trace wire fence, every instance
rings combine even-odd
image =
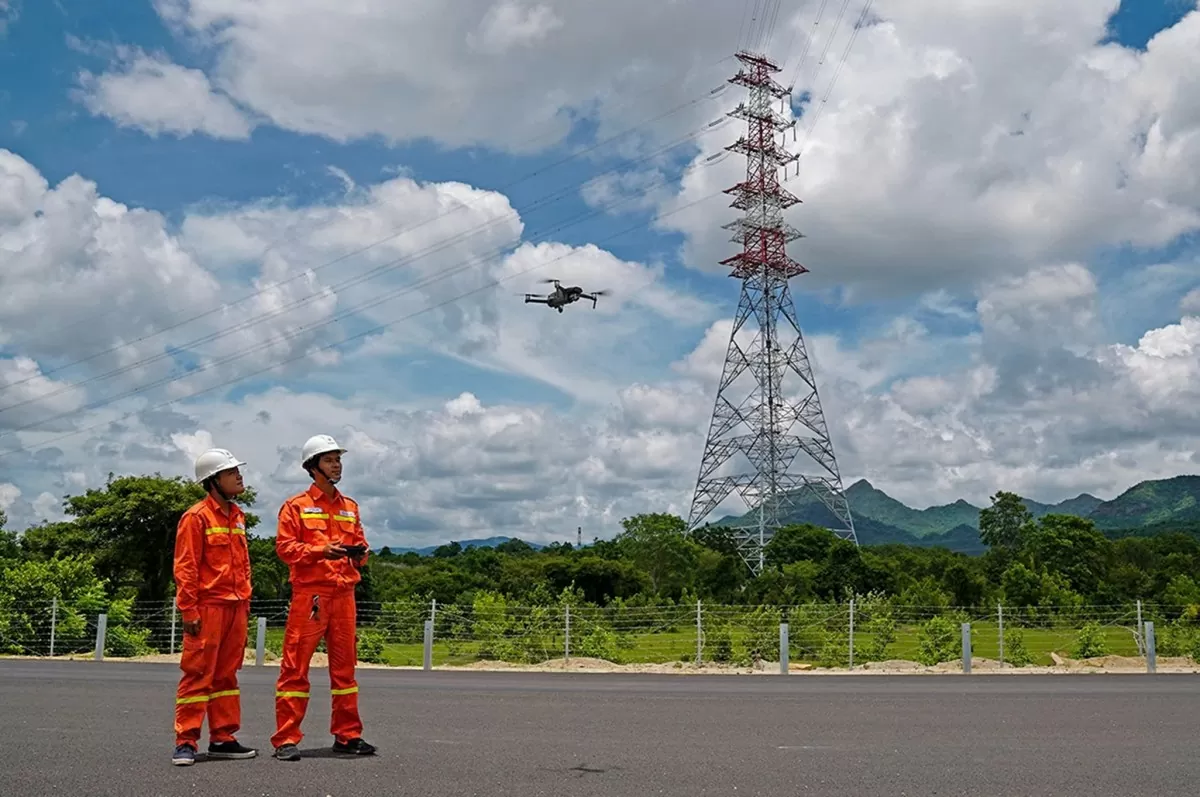
[[[656,664],[751,666],[779,662],[782,671],[799,667],[848,668],[897,660],[929,665],[962,660],[964,669],[983,660],[1014,668],[1110,655],[1142,658],[1152,670],[1156,656],[1200,658],[1200,619],[1196,607],[1139,603],[1122,606],[954,607],[897,606],[885,600],[755,606],[696,603],[692,605],[514,606],[495,596],[484,596],[464,605],[409,600],[356,604],[357,644],[359,662],[428,668],[485,661],[534,664],[555,660],[599,659],[619,665]],[[0,605],[0,654],[39,657],[143,658],[178,655],[182,641],[182,621],[173,604],[136,604],[127,601],[73,606],[54,600],[44,603]],[[253,600],[247,632],[247,659],[262,664],[280,656],[288,610],[287,600]]]

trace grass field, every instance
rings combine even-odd
[[[697,649],[695,629],[655,633],[627,634],[616,655],[607,658],[617,664],[649,664],[696,660]],[[1021,628],[1024,645],[1035,665],[1051,665],[1051,652],[1072,657],[1081,629],[1065,628]],[[474,639],[435,639],[433,650],[433,665],[463,665],[488,658],[479,654],[485,643]],[[1000,654],[999,626],[996,622],[983,621],[972,624],[972,653],[977,658],[998,659]],[[390,641],[383,644],[380,662],[391,666],[420,666],[423,662],[423,647],[421,643],[399,643]],[[916,626],[897,626],[894,640],[886,649],[883,659],[918,660],[919,632]],[[1104,626],[1102,636],[1104,653],[1123,656],[1138,656],[1137,643],[1131,627]],[[531,660],[540,661],[563,657],[565,653],[564,636],[560,633],[526,646]],[[820,652],[801,635],[790,638],[789,657],[792,662],[820,662]],[[282,646],[283,628],[268,628],[266,646],[277,655]],[[872,640],[868,633],[855,633],[856,664],[864,663],[864,651]],[[731,632],[734,650],[745,645],[748,632],[736,629]],[[839,666],[849,666],[848,640],[843,640],[841,649],[846,656]],[[714,652],[706,646],[702,653],[703,661],[714,661]],[[580,648],[573,643],[572,656],[589,655],[586,647]],[[949,660],[958,660],[960,646],[955,637],[956,653]]]

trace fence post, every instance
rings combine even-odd
[[[256,653],[256,666],[263,666],[265,659],[265,640],[267,625],[267,618],[261,615],[257,620]]]
[[[971,671],[972,660],[971,639],[971,627],[970,623],[962,623],[961,627],[962,637],[962,666],[964,674],[969,674]]]
[[[432,668],[432,654],[433,632],[433,620],[426,620],[424,626],[424,652],[423,669],[429,672]]]
[[[564,607],[565,611],[565,631],[564,654],[564,658],[565,662],[569,662],[570,654],[570,606],[568,605]]]
[[[789,626],[787,622],[780,623],[779,635],[780,657],[780,674],[785,675],[789,674]]]
[[[58,597],[53,597],[52,600],[52,612],[49,647],[49,655],[52,659],[54,655],[56,632],[57,598]]]
[[[175,650],[177,617],[177,607],[173,601],[172,603],[170,642],[170,653],[174,654]]]
[[[1004,630],[1003,609],[1002,604],[998,604],[999,636],[999,663],[1001,668],[1003,668],[1004,660]]]
[[[696,653],[696,665],[699,666],[702,660],[703,637],[702,624],[702,602],[698,599],[696,607],[696,630],[697,634]]]
[[[1147,655],[1144,634],[1145,636],[1145,630],[1142,617],[1142,602],[1139,598],[1137,601],[1137,617],[1136,626],[1137,632],[1135,636],[1139,646],[1139,653],[1142,655]]]
[[[1144,623],[1146,651],[1147,673],[1155,673],[1156,669],[1156,648],[1154,624],[1151,620]]]
[[[436,623],[436,617],[437,603],[436,598],[431,598],[431,604],[430,621]]]
[[[107,613],[102,613],[98,615],[96,638],[94,657],[96,661],[102,661],[104,657],[107,623]]]
[[[854,617],[855,601],[851,597],[849,604],[849,667],[853,670],[854,662]]]

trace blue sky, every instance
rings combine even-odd
[[[53,187],[74,174],[95,183],[98,194],[131,207],[153,210],[167,219],[166,232],[196,259],[195,291],[209,278],[220,284],[217,294],[226,301],[246,294],[255,279],[268,280],[262,260],[247,256],[227,271],[204,258],[217,255],[186,235],[184,219],[238,214],[261,202],[281,203],[299,213],[308,206],[357,207],[365,194],[347,194],[346,176],[361,192],[403,174],[430,186],[457,180],[480,190],[503,193],[523,219],[523,240],[549,240],[577,247],[595,243],[621,260],[665,269],[647,288],[611,284],[583,285],[645,293],[642,307],[621,302],[611,317],[578,315],[564,320],[557,337],[535,306],[514,310],[523,291],[540,289],[532,280],[554,272],[554,265],[504,283],[480,314],[412,330],[415,337],[389,337],[368,349],[339,363],[294,368],[287,374],[246,377],[252,363],[224,374],[234,387],[207,395],[191,429],[180,434],[213,433],[226,406],[249,413],[254,403],[269,403],[268,390],[284,388],[290,396],[311,392],[371,415],[371,421],[329,420],[346,434],[363,434],[375,442],[382,438],[365,430],[373,423],[387,424],[388,412],[405,412],[406,423],[427,424],[410,413],[432,412],[464,393],[474,394],[489,412],[545,411],[528,434],[546,434],[566,445],[588,446],[571,436],[591,430],[618,451],[630,451],[631,442],[667,432],[642,429],[654,412],[629,421],[629,389],[636,384],[684,392],[691,404],[677,397],[662,400],[711,409],[714,362],[688,376],[670,365],[686,359],[701,343],[710,326],[733,314],[738,288],[714,263],[733,251],[718,225],[736,214],[715,200],[656,229],[650,225],[656,214],[697,197],[695,186],[679,186],[679,172],[691,159],[712,154],[740,133],[736,123],[674,152],[669,161],[654,161],[670,177],[667,187],[650,196],[646,205],[630,213],[604,214],[560,230],[556,228],[592,210],[577,186],[608,169],[644,172],[642,157],[726,111],[736,99],[736,90],[641,130],[654,134],[630,157],[609,147],[559,163],[578,149],[703,93],[732,72],[732,62],[712,65],[736,44],[728,30],[706,16],[707,0],[697,0],[654,11],[644,23],[648,31],[689,31],[659,48],[622,29],[616,21],[597,19],[570,3],[556,12],[563,18],[537,32],[534,3],[471,2],[446,13],[446,21],[428,19],[428,32],[413,30],[409,49],[420,49],[422,36],[435,41],[447,31],[478,30],[461,57],[427,65],[431,73],[441,69],[473,110],[462,111],[444,88],[423,87],[402,64],[381,60],[378,74],[360,76],[337,63],[317,63],[329,53],[311,56],[313,74],[288,82],[288,69],[270,64],[272,42],[320,35],[321,24],[337,34],[356,35],[364,53],[375,45],[366,39],[371,27],[394,29],[386,5],[367,3],[377,22],[360,24],[346,20],[337,3],[319,4],[309,31],[304,20],[287,19],[274,0],[252,3],[262,14],[254,24],[239,12],[226,15],[208,0],[105,0],[24,1],[0,45],[0,145],[26,161]],[[880,2],[874,7],[880,21],[859,37],[815,134],[816,144],[803,160],[804,179],[794,188],[806,202],[791,218],[809,237],[793,247],[792,254],[815,271],[792,284],[802,322],[822,371],[817,378],[828,385],[829,406],[843,414],[832,422],[848,453],[845,471],[921,505],[964,496],[976,500],[1001,478],[1017,479],[1046,499],[1074,490],[1112,491],[1138,474],[1155,477],[1161,468],[1146,466],[1149,448],[1130,454],[1132,464],[1102,468],[1092,460],[1076,459],[1077,470],[1045,476],[1021,473],[1006,464],[998,471],[958,463],[955,455],[937,465],[937,476],[918,487],[923,478],[868,454],[868,440],[881,437],[870,424],[889,424],[879,402],[897,402],[917,388],[933,390],[930,382],[910,383],[911,376],[940,380],[957,396],[983,376],[970,377],[968,369],[985,367],[990,345],[1016,345],[1010,328],[976,310],[1002,272],[988,263],[1017,259],[1013,280],[1041,268],[1071,278],[1065,264],[1080,263],[1096,283],[1096,295],[1070,294],[1088,306],[1089,321],[1054,319],[1065,348],[1093,347],[1093,360],[1104,347],[1121,344],[1136,348],[1143,333],[1181,323],[1180,300],[1200,283],[1196,270],[1197,232],[1181,219],[1196,201],[1183,185],[1167,186],[1159,176],[1135,187],[1144,201],[1165,197],[1176,216],[1139,219],[1120,204],[1134,189],[1097,201],[1097,209],[1079,209],[1081,192],[1065,186],[1062,200],[1047,200],[1047,207],[1062,213],[1061,231],[1038,228],[1036,221],[985,210],[980,195],[978,217],[933,182],[940,173],[965,175],[1010,156],[984,155],[984,144],[975,149],[963,142],[984,141],[992,123],[985,115],[993,111],[1000,124],[1008,124],[1007,104],[1036,106],[1043,101],[1029,85],[1002,91],[1004,54],[986,53],[966,10],[950,15],[945,32],[925,28],[903,2]],[[209,82],[214,96],[232,98],[240,112],[256,121],[248,137],[217,137],[200,130],[187,134],[147,134],[146,124],[118,124],[116,119],[150,113],[145,106],[115,108],[113,93],[104,112],[89,109],[80,94],[80,72],[117,76],[136,56],[137,48],[163,64],[199,70],[192,75]],[[1108,20],[1096,15],[1096,4],[1079,1],[1080,12],[1039,9],[1035,4],[1021,4],[999,14],[1032,21],[1027,28],[1063,32],[1064,48],[1088,49],[1110,41],[1129,49],[1129,58],[1168,58],[1145,49],[1152,36],[1182,23],[1195,5],[1174,0],[1126,1]],[[915,121],[911,141],[921,142],[920,130],[935,130],[938,101],[948,114],[951,94],[938,94],[943,78],[900,76],[907,69],[919,69],[919,54],[953,51],[974,69],[975,86],[966,93],[973,118],[949,122],[962,125],[950,148],[963,147],[965,154],[917,144],[885,145],[889,133],[869,126],[891,112]],[[656,63],[658,79],[644,82],[645,95],[603,107],[600,117],[582,119],[575,134],[559,145],[516,155],[513,147],[547,132],[535,122],[543,95],[577,103],[608,85],[609,76],[631,64]],[[606,495],[601,519],[580,513],[611,531],[617,514],[668,503],[683,512],[694,479],[695,457],[706,420],[702,414],[673,447],[680,463],[661,466],[676,473],[635,498]],[[1107,140],[1099,133],[1068,148],[1063,142],[1080,132],[1056,117],[1050,104],[1036,111],[1030,136],[1048,153],[1076,152],[1100,173],[1119,156],[1098,148]],[[0,358],[33,357],[43,371],[97,351],[93,339],[51,349],[47,342],[24,344],[15,339],[0,343]],[[310,345],[322,346],[422,308],[419,299],[409,298],[303,338]],[[493,337],[512,341],[510,349],[492,341],[487,356],[472,361],[448,356],[439,346],[420,345],[447,331],[487,328]],[[86,396],[75,405],[64,405],[70,421],[87,426],[111,418],[79,410],[78,406],[141,387],[164,375],[135,372],[87,388]],[[176,376],[216,355],[216,350],[187,351],[186,341],[210,331],[206,321],[151,340],[148,352],[172,351]],[[569,505],[590,490],[586,482],[597,473],[583,457],[558,491],[533,498],[522,487],[497,519],[528,502]],[[107,330],[88,323],[91,338],[112,344],[162,328],[165,319],[186,317],[188,302],[181,300],[142,319],[126,317],[132,328]],[[9,512],[27,519],[46,509],[31,509],[34,497],[74,486],[67,477],[45,474],[14,480],[21,493]],[[1028,199],[1034,181],[1066,180],[1038,172],[1051,159],[1034,149],[1012,156],[1030,159],[994,167],[1030,179],[1018,189]],[[322,319],[404,283],[399,268],[385,280],[369,283],[361,294],[345,294],[318,317]],[[772,53],[794,38],[785,26],[794,15],[796,31],[807,32],[815,4],[787,1]],[[854,4],[843,27],[835,32],[828,64],[812,86],[798,86],[822,94],[860,4]],[[382,261],[359,255],[321,272],[320,280],[327,285],[371,268]],[[603,491],[638,482],[639,465],[606,463]],[[290,255],[289,269],[321,266],[332,250],[307,244]],[[736,177],[736,162],[704,170],[697,183],[711,190]],[[1071,80],[1092,80],[1047,56],[1046,78],[1066,87]],[[73,383],[103,372],[100,361],[50,375]],[[426,518],[454,513],[435,503],[415,513],[381,503],[380,511]],[[332,132],[297,132],[298,128],[331,126],[330,118],[358,128],[343,142]],[[509,50],[492,62],[480,55],[488,30]],[[499,7],[526,14],[523,25],[499,32]],[[948,432],[931,418],[904,421],[941,440]],[[1035,455],[1056,463],[1072,457],[1042,441]],[[881,80],[872,80],[873,71],[898,82],[895,97],[878,97]],[[952,421],[975,429],[966,436],[981,441],[983,422],[965,418],[963,410]],[[255,442],[268,457],[287,459],[278,440]],[[483,532],[490,521],[477,514],[463,520],[461,529]],[[227,38],[214,40],[202,19],[212,13]],[[621,406],[634,431],[616,431],[612,414]],[[475,143],[462,146],[464,124],[455,129],[455,114],[468,120]],[[1145,81],[1162,79],[1164,66],[1147,60]],[[1132,80],[1112,79],[1110,91],[1141,91]],[[394,92],[398,116],[379,109],[379,97],[391,97]],[[673,90],[670,75],[689,71],[693,80]],[[561,189],[563,197],[530,212],[530,205]],[[1046,54],[1034,36],[1027,44],[1029,60]],[[1165,118],[1187,119],[1185,109],[1153,109]],[[146,391],[151,403],[175,397],[171,392]],[[596,380],[597,398],[591,401],[584,386],[585,377]],[[1019,319],[1029,308],[1007,308],[1002,318]],[[1031,407],[1005,407],[1004,412],[1025,418]],[[185,472],[189,452],[180,449],[175,467]],[[1079,113],[1102,115],[1104,104],[1095,102]],[[79,254],[81,270],[95,248],[83,246]],[[90,466],[79,465],[76,479],[88,483]],[[534,329],[510,325],[537,323],[544,339],[531,338]],[[609,241],[618,232],[640,222],[647,226]],[[1151,445],[1157,433],[1146,430],[1138,445]],[[263,479],[283,466],[264,462]],[[616,274],[596,265],[597,281]],[[851,151],[855,140],[862,140],[872,151]],[[1018,345],[1025,357],[1036,347],[1025,340]],[[1021,60],[1024,44],[1017,44],[1010,57]],[[60,461],[53,467],[74,473],[76,467]],[[130,412],[139,406],[122,401],[115,407]],[[1041,314],[1012,328],[1045,321]],[[590,24],[594,30],[595,47],[586,44]],[[685,317],[670,318],[675,301]],[[8,450],[16,437],[0,441],[0,450]],[[856,173],[863,163],[874,164],[868,174]],[[1166,232],[1140,233],[1160,223]],[[293,323],[307,323],[303,315],[290,314]],[[507,187],[536,171],[541,173],[513,187]],[[38,445],[39,438],[24,438],[23,445]],[[555,44],[555,37],[569,37],[570,44]],[[1155,102],[1143,91],[1138,102]],[[66,449],[65,460],[82,454]],[[85,447],[84,434],[71,445]],[[278,434],[305,437],[300,430]],[[1055,419],[1040,416],[1050,429]],[[460,480],[446,489],[464,489]],[[362,89],[361,104],[351,96]],[[392,132],[404,140],[389,143]],[[538,533],[553,536],[550,525]],[[995,450],[979,442],[981,452]],[[878,231],[878,242],[865,237]],[[813,54],[825,44],[818,38]],[[862,290],[870,300],[855,299]],[[1128,158],[1146,157],[1133,150]],[[48,308],[41,319],[54,318]],[[935,207],[940,195],[947,205]],[[402,119],[409,106],[412,119]],[[979,400],[991,409],[996,402]]]

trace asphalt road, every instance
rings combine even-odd
[[[316,670],[301,762],[281,762],[269,758],[274,668],[243,668],[243,743],[260,748],[260,758],[248,761],[200,761],[191,768],[171,767],[173,694],[178,672],[174,665],[0,660],[0,792],[15,795],[221,795],[348,797],[354,795],[550,796],[581,795],[672,795],[864,797],[868,795],[1080,795],[1195,795],[1200,787],[1200,677],[1185,675],[994,676],[696,676],[496,673],[359,670],[366,738],[380,748],[376,758],[340,758],[329,755],[327,671]]]

